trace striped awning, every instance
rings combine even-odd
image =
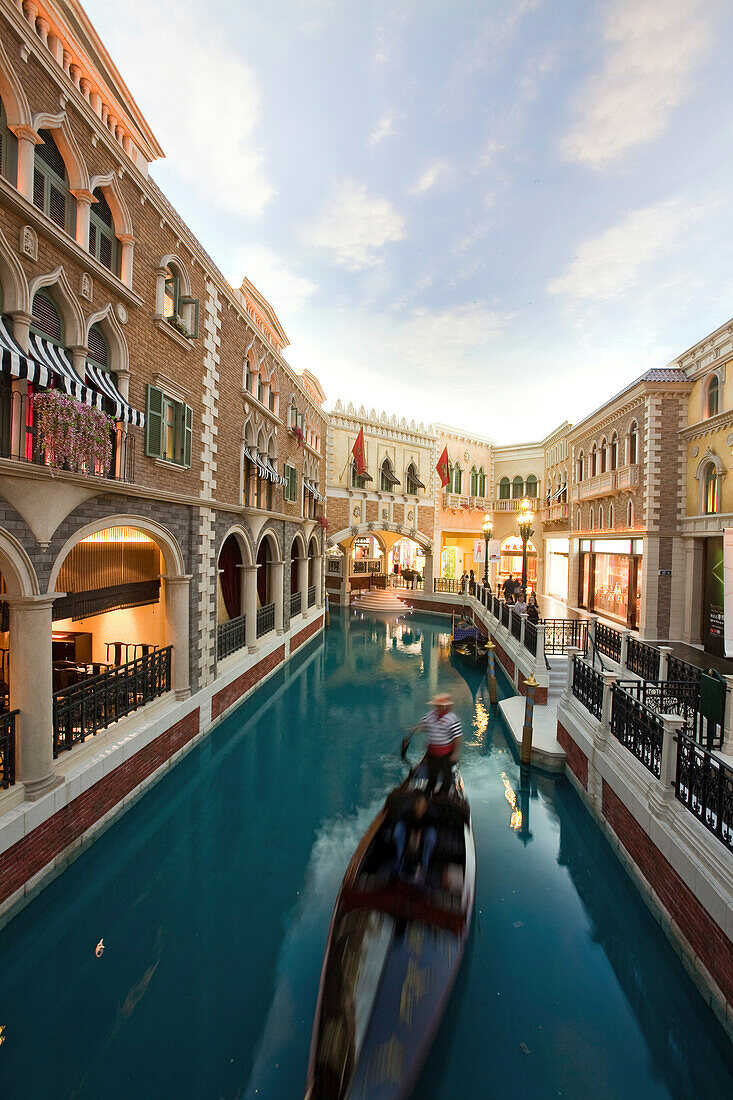
[[[324,502],[325,498],[320,493],[314,483],[304,477],[304,485],[307,491],[313,496],[316,501]]]
[[[279,479],[279,476],[272,463],[268,455],[263,454],[262,456],[263,462],[267,471],[267,475],[273,483],[278,483]]]
[[[57,380],[68,395],[90,406],[102,409],[102,395],[84,383],[74,368],[64,350],[35,334],[30,334],[30,353],[33,359],[42,366]]]
[[[145,423],[145,415],[131,406],[122,395],[118,389],[111,375],[101,368],[87,360],[86,367],[86,377],[102,395],[110,399],[115,407],[114,418],[131,424],[135,426],[144,427]]]
[[[43,387],[47,387],[49,383],[50,373],[47,367],[35,360],[23,351],[8,329],[1,317],[0,319],[0,368],[2,372],[18,379],[26,379]]]

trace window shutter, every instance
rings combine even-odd
[[[45,184],[45,178],[39,170],[35,168],[34,172],[33,195],[33,202],[36,207],[43,210],[44,206]]]
[[[183,464],[187,467],[192,466],[192,426],[193,410],[189,405],[184,406],[185,413],[184,424],[184,457]]]
[[[146,437],[146,454],[152,457],[162,457],[163,429],[163,391],[148,384],[147,392]]]
[[[49,208],[48,212],[51,220],[61,228],[66,229],[66,195],[58,189],[52,184],[49,185]]]
[[[100,233],[99,248],[99,260],[107,269],[112,270],[112,240],[105,235]]]
[[[97,231],[96,227],[90,218],[89,235],[89,250],[90,254],[96,257],[97,253]]]
[[[189,334],[191,338],[197,338],[199,334],[199,299],[188,296],[181,296],[179,300],[179,311],[183,311],[184,307],[189,306],[193,308],[193,318],[189,315],[186,319],[189,329]]]

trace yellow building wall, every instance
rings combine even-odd
[[[374,480],[366,488],[371,491],[379,491],[379,469],[385,457],[389,457],[400,483],[394,490],[397,495],[406,493],[405,472],[412,461],[418,471],[420,480],[429,488],[432,469],[432,453],[431,448],[408,442],[400,442],[383,438],[377,431],[364,426],[364,439],[367,470]],[[349,469],[351,452],[360,428],[348,429],[337,427],[332,431],[333,461],[331,485],[347,487],[349,483]],[[422,498],[427,495],[427,491],[420,490],[418,495]]]
[[[698,479],[696,475],[702,459],[708,449],[721,459],[725,470],[729,468],[730,448],[727,443],[727,438],[730,433],[730,426],[709,434],[705,434],[702,438],[689,441],[687,445],[687,516],[703,515],[704,509],[702,505],[703,478]],[[733,512],[733,478],[729,475],[719,483],[719,502],[718,511],[722,513]],[[698,454],[693,456],[693,450],[697,446]]]

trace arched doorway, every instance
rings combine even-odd
[[[38,584],[34,569],[26,553],[11,535],[0,529],[0,790],[9,788],[20,778],[32,785],[34,780],[40,791],[53,784],[53,761],[49,735],[51,703],[50,662],[48,658],[48,626],[50,619],[50,600],[38,595]]]
[[[257,554],[257,625],[256,634],[258,638],[275,629],[282,630],[283,595],[283,563],[277,541],[272,533],[268,532],[262,537]]]
[[[504,539],[501,544],[501,553],[499,571],[499,577],[502,582],[511,575],[517,577],[521,580],[523,565],[523,547],[521,538],[515,534]],[[537,583],[537,551],[535,545],[530,539],[527,544],[527,585],[536,591]]]
[[[238,536],[231,532],[223,542],[218,561],[217,592],[217,660],[221,660],[230,654],[242,648],[247,644],[245,629],[244,599],[243,555]]]
[[[303,540],[300,535],[295,535],[291,546],[290,563],[290,613],[291,619],[306,610],[307,604],[308,575],[309,563]]]
[[[308,557],[308,582],[307,603],[308,609],[316,604],[317,595],[320,584],[320,551],[316,537],[312,537],[309,544]]]

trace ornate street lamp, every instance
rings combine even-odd
[[[488,550],[493,531],[493,525],[491,517],[487,512],[482,527],[485,543],[485,560],[484,587],[488,587],[489,583],[488,572]]]
[[[531,501],[527,498],[523,498],[521,501],[518,523],[520,534],[522,541],[522,583],[523,599],[526,603],[527,575],[527,542],[534,533],[531,526],[532,518]]]

